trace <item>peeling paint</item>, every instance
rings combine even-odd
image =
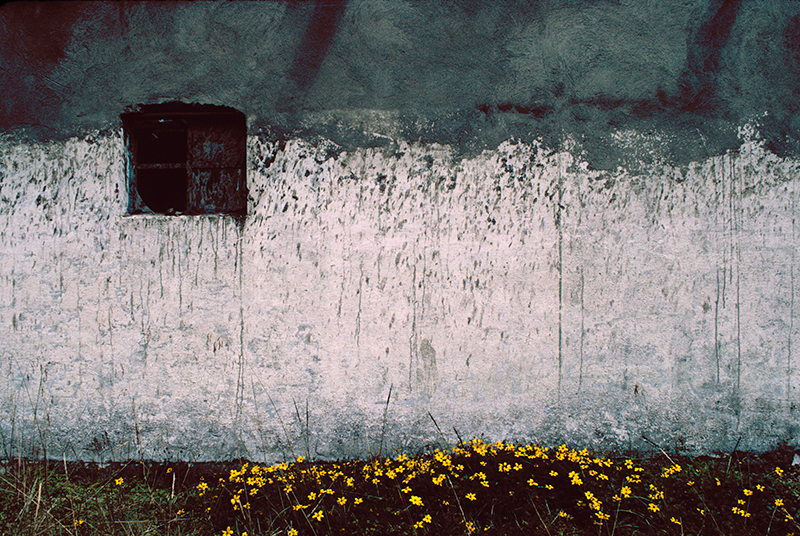
[[[242,222],[227,216],[129,215],[121,133],[46,143],[0,144],[4,195],[0,217],[0,430],[9,439],[12,425],[28,434],[3,448],[39,449],[58,457],[281,458],[291,449],[335,458],[417,446],[440,439],[425,417],[429,410],[443,429],[489,438],[568,442],[598,448],[644,448],[639,436],[697,452],[726,448],[741,435],[743,448],[760,449],[796,440],[797,375],[792,354],[798,337],[795,320],[796,208],[800,163],[771,154],[752,132],[743,132],[740,150],[675,168],[660,162],[644,173],[593,171],[581,160],[579,147],[554,151],[542,145],[510,141],[471,157],[460,156],[449,146],[398,141],[389,146],[329,153],[330,141],[248,139],[248,215]],[[30,431],[46,429],[46,445]],[[763,418],[781,407],[780,418]]]

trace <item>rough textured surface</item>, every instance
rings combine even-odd
[[[315,2],[10,3],[0,8],[0,435],[4,456],[19,451],[71,458],[273,458],[300,454],[327,458],[409,449],[470,436],[603,448],[647,448],[641,434],[662,445],[697,452],[770,448],[783,441],[798,445],[795,297],[799,173],[800,3],[766,1],[437,1],[327,0]],[[129,108],[172,101],[230,106],[247,115],[247,217],[128,215],[128,184],[120,114]]]
[[[116,128],[119,113],[128,106],[178,100],[231,106],[244,112],[253,126],[305,137],[320,135],[350,148],[387,141],[327,111],[374,110],[401,112],[392,123],[403,139],[452,145],[456,150],[473,155],[513,137],[530,143],[540,138],[557,147],[568,134],[582,141],[591,167],[615,170],[623,156],[608,146],[616,130],[669,131],[675,139],[660,153],[675,164],[685,164],[738,147],[735,127],[759,116],[767,147],[780,156],[800,156],[798,104],[800,81],[800,3],[768,0],[730,1],[505,0],[482,3],[469,0],[322,0],[301,2],[77,2],[11,3],[0,8],[0,87],[0,129],[17,129],[35,138],[67,137],[96,129]]]
[[[794,300],[795,224],[799,164],[777,158],[750,140],[737,153],[711,158],[682,169],[659,165],[642,175],[590,171],[568,151],[510,142],[473,158],[454,158],[452,148],[404,143],[331,155],[330,142],[291,141],[281,148],[266,138],[249,139],[249,215],[243,224],[228,217],[127,216],[120,135],[60,143],[5,145],[0,263],[4,442],[49,446],[49,454],[200,458],[273,457],[292,452],[327,457],[362,455],[441,440],[427,412],[453,441],[453,426],[465,436],[571,442],[598,448],[644,448],[641,433],[660,443],[698,452],[733,447],[762,449],[797,437]]]

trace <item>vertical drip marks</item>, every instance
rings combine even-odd
[[[184,270],[183,269],[183,260],[181,257],[181,251],[182,245],[176,240],[173,246],[173,264],[178,266],[175,272],[178,282],[178,317],[182,322],[182,286]]]
[[[218,278],[219,248],[219,244],[221,239],[218,234],[219,232],[219,226],[215,226],[211,225],[209,235],[211,239],[211,244],[214,256],[214,269],[213,271],[215,279]],[[237,234],[239,241],[242,235],[240,231]],[[225,229],[225,225],[223,222],[222,228]],[[236,260],[238,263],[238,254]],[[221,238],[224,240],[224,237]]]
[[[725,251],[723,247],[722,252],[722,261],[717,260],[716,273],[716,293],[714,309],[714,358],[716,370],[715,380],[717,385],[720,383],[720,350],[719,327],[720,301],[722,299],[724,308],[724,279],[725,275],[724,268]],[[715,224],[715,228],[719,229],[720,208],[724,205],[724,194],[725,190],[723,182],[720,192],[717,168],[717,158],[711,160],[711,168],[712,182],[714,185],[716,206],[714,212]],[[720,264],[722,264],[723,273],[722,278],[720,276]]]
[[[82,334],[81,313],[82,307],[81,302],[80,287],[80,279],[79,277],[76,283],[76,305],[75,309],[77,314],[78,348],[77,352],[78,360],[81,361],[82,359]],[[12,287],[13,290],[13,284]]]
[[[731,215],[733,227],[732,232],[735,232],[736,274],[736,315],[737,337],[737,379],[736,383],[737,389],[740,387],[741,379],[741,316],[740,311],[741,307],[740,294],[741,254],[740,229],[739,221],[741,218],[741,213],[737,215],[733,213],[734,204],[734,195],[737,195],[738,204],[737,211],[742,211],[741,186],[736,192],[736,176],[734,170],[734,164],[732,155],[729,155],[729,165],[731,181],[731,200],[732,213]],[[733,259],[733,249],[732,251],[732,261]]]
[[[720,289],[720,272],[719,267],[717,267],[716,276],[716,294],[714,318],[714,355],[716,367],[716,383],[720,384],[720,359],[719,352],[720,348],[719,333],[718,329],[719,323]]]
[[[165,251],[169,246],[168,242],[165,247],[164,238],[164,233],[158,233],[160,240],[159,252],[158,257],[158,268],[159,276],[160,294],[159,296],[162,300],[164,297],[164,286],[163,277],[164,259]],[[166,227],[167,233],[167,241],[169,241],[169,227],[167,223],[163,226]]]
[[[112,372],[114,365],[114,355],[115,357],[113,338],[113,327],[112,308],[113,307],[109,306],[107,311],[108,333],[108,340],[111,359],[112,365]],[[124,367],[123,370],[123,375],[124,373]]]
[[[584,269],[581,265],[580,272],[580,304],[581,308],[580,325],[581,334],[580,337],[579,360],[579,374],[578,391],[579,393],[582,386],[583,358],[585,336],[585,313],[584,290]]]
[[[240,344],[239,353],[238,372],[236,396],[236,416],[237,420],[241,419],[243,406],[244,384],[244,306],[243,279],[243,244],[244,230],[243,226],[237,225],[236,256],[237,282],[239,297],[239,312],[240,316],[239,321],[239,340]]]
[[[412,391],[412,375],[414,356],[416,349],[417,328],[416,325],[417,314],[416,291],[416,262],[413,267],[412,282],[412,319],[411,334],[409,340],[409,368],[408,372],[409,378],[409,391]]]
[[[558,203],[556,210],[557,243],[558,253],[558,260],[557,264],[559,281],[558,286],[558,388],[557,386],[558,399],[560,402],[562,378],[563,356],[563,254],[563,247],[562,212],[563,184],[561,174],[561,163],[559,158]]]
[[[792,350],[792,337],[794,330],[793,324],[794,316],[794,275],[795,255],[796,233],[796,220],[793,215],[792,222],[792,247],[790,273],[790,306],[789,329],[787,347],[786,376],[786,393],[787,407],[791,407],[791,372]],[[795,203],[793,194],[792,199],[792,214],[795,215]]]
[[[140,282],[139,291],[139,297],[142,311],[141,315],[142,333],[143,338],[142,347],[142,378],[145,377],[148,359],[149,345],[151,338],[151,328],[149,300],[150,296],[150,288],[151,282],[149,278],[147,278],[147,287],[146,296],[142,296],[143,285]],[[132,305],[131,306],[133,310],[133,298],[131,298]]]
[[[363,258],[360,263],[359,272],[358,301],[358,307],[356,319],[355,335],[357,348],[357,358],[360,353],[360,342],[361,320],[362,310],[363,278]]]
[[[204,224],[204,220],[200,220],[199,232],[198,233],[199,237],[198,242],[196,247],[197,255],[196,254],[197,262],[195,266],[193,285],[196,287],[198,286],[198,276],[201,264],[200,260],[202,255],[202,251],[204,251],[203,245],[203,241],[205,233]],[[187,244],[187,248],[191,248],[191,243]],[[187,267],[188,269],[188,262]]]
[[[348,261],[348,255],[343,256],[340,292],[337,310],[337,317],[340,330],[341,328],[341,315],[342,307],[344,296],[346,281],[347,270],[345,265]]]

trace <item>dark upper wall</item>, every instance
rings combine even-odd
[[[0,8],[0,87],[0,129],[49,139],[119,124],[119,114],[131,105],[177,100],[233,106],[248,115],[252,130],[264,127],[277,134],[326,135],[344,146],[382,143],[386,140],[344,120],[348,110],[393,110],[394,133],[407,139],[454,144],[464,150],[487,148],[509,137],[542,137],[554,144],[569,134],[582,145],[594,166],[615,167],[622,157],[609,149],[608,136],[613,130],[630,127],[642,132],[655,128],[668,133],[663,154],[671,161],[687,161],[736,146],[735,126],[757,115],[771,149],[784,154],[800,154],[800,2],[756,0],[630,0],[506,0],[487,2],[472,0],[311,0],[304,2],[94,2],[10,3]],[[336,116],[318,113],[338,109]]]

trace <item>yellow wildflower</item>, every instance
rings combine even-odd
[[[115,479],[115,484],[118,485],[118,486],[123,484],[124,483],[124,479],[122,477]]]
[[[781,475],[785,472],[780,467],[776,467],[775,470],[775,471],[778,476],[783,476]]]
[[[355,498],[354,500],[354,504],[357,505],[362,503],[363,501],[363,499],[361,498]]]
[[[775,505],[778,506],[783,506],[784,504],[783,500],[781,499],[775,499]]]
[[[473,493],[469,493],[465,496],[468,500],[473,501],[477,500],[476,499],[476,495]]]
[[[657,512],[661,510],[660,509],[656,504],[651,503],[648,505],[648,509],[653,512]]]
[[[417,506],[421,506],[424,504],[423,503],[422,499],[418,496],[414,495],[409,499],[411,503],[417,505]]]
[[[318,511],[312,514],[312,518],[317,519],[315,520],[320,521],[323,519],[324,515],[325,514],[321,511]]]
[[[287,532],[287,536],[298,536],[298,534],[299,534],[297,530],[293,528],[290,528]]]
[[[749,496],[751,496],[753,493],[753,491],[748,489],[744,489],[743,491],[744,495]]]
[[[573,471],[571,471],[568,476],[570,477],[572,486],[573,485],[582,485],[583,483],[580,477],[577,472]]]
[[[228,525],[227,529],[222,532],[222,536],[232,536],[233,534],[233,530]]]

